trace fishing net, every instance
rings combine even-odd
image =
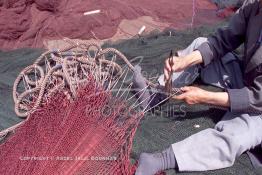
[[[125,89],[123,85],[128,75],[134,68],[124,55],[116,49],[112,48],[101,49],[101,47],[95,43],[72,43],[72,45],[61,50],[48,51],[44,53],[31,65],[25,68],[18,76],[14,84],[13,91],[13,97],[15,104],[15,111],[18,116],[28,119],[0,133],[1,137],[13,130],[17,132],[0,147],[1,150],[0,157],[4,157],[1,162],[0,174],[12,174],[16,173],[21,174],[25,172],[32,174],[128,174],[134,174],[135,168],[130,162],[130,154],[134,135],[140,120],[143,116],[145,111],[141,111],[139,107],[139,100],[136,99],[136,94],[130,97],[130,93],[131,83]],[[120,58],[128,65],[124,68],[115,62]],[[15,168],[9,168],[8,166],[11,162]],[[153,83],[148,81],[151,86],[155,86]],[[134,102],[130,106],[130,100]]]
[[[87,85],[78,90],[74,100],[70,101],[62,91],[58,91],[55,95],[51,97],[45,105],[35,111],[25,123],[18,128],[14,136],[9,139],[0,147],[1,151],[0,156],[5,158],[1,160],[0,174],[22,174],[25,172],[28,174],[121,174],[132,174],[132,169],[129,156],[133,138],[138,122],[143,115],[133,110],[122,100],[113,96],[97,84],[94,79],[90,78]],[[10,163],[16,168],[10,168]]]
[[[155,1],[147,0],[142,1],[138,0],[124,0],[120,1],[116,0],[109,1],[105,0],[87,0],[89,1],[76,0],[72,1],[64,0],[0,0],[0,49],[12,49],[30,47],[39,48],[43,48],[43,41],[52,39],[54,40],[67,38],[88,40],[91,39],[96,39],[128,38],[136,35],[142,26],[146,26],[146,31],[153,29],[162,30],[169,27],[179,29],[183,29],[198,26],[204,24],[213,24],[221,20],[216,15],[217,6],[208,0],[195,1],[197,0],[172,1],[168,0]],[[99,11],[99,13],[90,15],[83,15],[87,12],[93,11]],[[135,21],[130,24],[125,23],[124,21]],[[150,16],[150,21],[145,18]]]

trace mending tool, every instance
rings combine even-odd
[[[172,95],[172,80],[173,70],[172,69],[173,63],[172,58],[173,60],[173,51],[171,50],[169,58],[168,57],[169,64],[171,68],[171,69],[168,80],[167,80],[165,85],[166,91],[170,97],[171,93]]]

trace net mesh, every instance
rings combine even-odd
[[[97,85],[91,77],[88,84],[79,90],[74,101],[68,100],[63,92],[57,92],[54,96],[49,99],[47,103],[37,109],[24,124],[17,129],[15,134],[4,143],[0,148],[1,149],[0,156],[6,158],[1,160],[0,174],[22,174],[26,172],[30,174],[122,174],[132,174],[134,169],[130,163],[129,156],[130,151],[134,134],[138,124],[142,116],[142,113],[138,113],[129,107],[125,101],[121,100]],[[110,111],[103,106],[111,106]],[[15,167],[10,169],[10,164]]]

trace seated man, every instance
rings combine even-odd
[[[175,97],[176,99],[183,100],[190,104],[204,103],[228,108],[228,110],[220,122],[217,123],[214,129],[207,129],[193,135],[180,142],[172,144],[169,148],[161,152],[152,154],[144,153],[140,154],[139,164],[135,175],[152,175],[163,170],[174,168],[180,171],[203,171],[219,169],[229,167],[233,165],[236,158],[247,150],[254,166],[261,166],[261,161],[262,153],[261,149],[262,137],[262,33],[262,1],[258,0],[246,0],[243,5],[232,18],[228,27],[219,29],[216,34],[208,38],[198,38],[186,49],[178,52],[176,57],[172,57],[172,61],[166,59],[163,79],[159,78],[162,84],[168,80],[171,72],[180,72],[189,68],[194,68],[199,70],[200,76],[203,82],[219,87],[223,88],[225,92],[212,92],[201,89],[197,87],[189,86],[192,81],[184,81],[183,93]],[[241,60],[229,52],[233,51],[243,43],[245,43],[244,56]],[[176,87],[176,78],[172,84]],[[253,154],[252,150],[256,150],[257,154]],[[196,76],[191,72],[191,76]]]

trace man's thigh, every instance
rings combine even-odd
[[[239,155],[246,151],[254,148],[260,144],[261,144],[262,140],[262,115],[252,114],[244,114],[227,112],[222,119],[215,127],[215,129],[227,135],[232,138],[232,139],[235,143],[240,145],[240,150],[239,148],[238,155]]]

